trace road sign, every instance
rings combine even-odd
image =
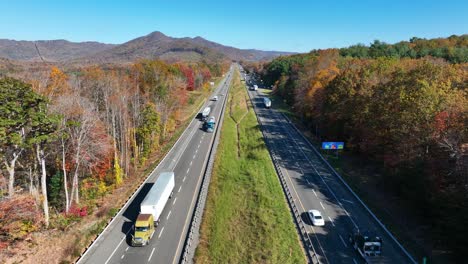
[[[339,150],[344,149],[344,142],[322,142],[322,149],[329,150],[329,149],[334,150],[338,149]]]

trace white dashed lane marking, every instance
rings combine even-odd
[[[148,263],[150,261],[155,250],[155,248],[153,248],[150,255],[148,259]]]
[[[161,231],[158,236],[158,238],[160,238],[164,230],[164,226],[161,230]]]
[[[340,239],[345,247],[348,247],[341,235],[339,235]]]

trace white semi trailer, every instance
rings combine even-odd
[[[172,197],[174,186],[175,188],[175,179],[174,172],[162,172],[159,177],[150,190],[143,201],[140,205],[140,215],[145,214],[151,214],[156,225],[159,224],[159,218],[166,204],[170,197]]]

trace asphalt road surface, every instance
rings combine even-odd
[[[266,109],[263,104],[264,95],[259,91],[248,91],[253,102],[256,113],[262,124],[268,146],[272,148],[278,157],[279,165],[299,209],[303,212],[301,216],[319,259],[320,263],[364,263],[348,241],[348,237],[354,227],[373,232],[383,238],[382,255],[381,263],[413,263],[396,243],[391,239],[340,180],[328,168],[305,140],[294,128],[283,115],[274,109]],[[311,209],[318,209],[325,220],[325,226],[321,227],[312,226],[306,212]],[[253,86],[253,81],[247,77],[249,83]]]
[[[197,198],[213,140],[214,133],[208,133],[202,130],[202,124],[200,120],[194,119],[159,165],[150,175],[148,179],[123,208],[116,217],[86,252],[78,262],[82,264],[87,263],[91,264],[100,263],[104,264],[117,263],[127,263],[131,264],[142,263],[179,263],[187,233]],[[174,195],[168,202],[160,217],[160,222],[148,246],[143,247],[131,247],[131,240],[132,228],[138,214],[140,204],[158,177],[160,173],[167,171],[175,171],[175,182]],[[218,122],[223,102],[226,98],[233,73],[234,65],[212,95],[218,95],[218,101],[207,101],[203,107],[210,106],[211,110],[210,116],[215,116]]]

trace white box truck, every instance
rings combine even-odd
[[[202,112],[201,118],[202,120],[203,121],[207,119],[211,111],[211,108],[209,107],[205,107],[203,111]]]
[[[162,172],[159,177],[150,190],[140,205],[140,214],[151,214],[156,225],[160,222],[159,218],[166,204],[170,197],[172,197],[174,186],[175,188],[175,179],[174,172]]]
[[[269,98],[265,97],[264,96],[263,101],[265,108],[270,108],[271,106],[271,100]]]

